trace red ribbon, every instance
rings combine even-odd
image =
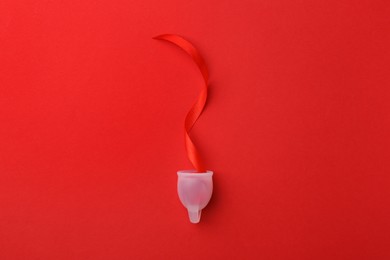
[[[172,43],[176,45],[182,49],[189,54],[197,65],[203,76],[204,80],[204,84],[202,88],[199,96],[195,103],[191,108],[186,116],[185,121],[185,145],[188,157],[190,161],[194,167],[198,172],[206,172],[202,162],[199,154],[194,144],[190,138],[189,134],[195,123],[201,114],[205,106],[207,98],[208,78],[209,80],[208,71],[204,61],[202,57],[195,47],[189,42],[183,38],[179,36],[171,34],[164,34],[154,37],[154,39],[164,40]]]

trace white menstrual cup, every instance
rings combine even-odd
[[[212,195],[213,188],[213,184],[212,177],[213,173],[212,171],[208,171],[200,173],[194,170],[183,170],[177,172],[178,176],[178,193],[181,203],[186,207],[188,211],[189,217],[191,223],[199,223],[201,215],[201,211],[208,203]]]

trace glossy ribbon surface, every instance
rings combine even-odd
[[[182,49],[191,56],[193,60],[197,65],[202,74],[204,79],[204,83],[199,96],[195,103],[191,108],[186,116],[185,121],[185,145],[188,157],[190,161],[194,167],[198,172],[204,172],[206,171],[204,167],[199,154],[194,144],[190,138],[189,134],[195,123],[201,114],[204,108],[207,98],[207,93],[209,74],[203,58],[194,46],[189,42],[183,38],[179,36],[171,34],[165,34],[154,37],[154,39],[164,40],[172,43],[176,45]]]

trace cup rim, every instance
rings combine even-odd
[[[207,170],[205,171],[207,172],[197,172],[197,171],[193,169],[191,170],[181,170],[176,173],[180,176],[188,176],[192,175],[190,176],[198,175],[207,176],[211,176],[213,175],[213,171]]]

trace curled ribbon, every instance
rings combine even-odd
[[[203,58],[194,46],[189,42],[183,38],[179,36],[171,34],[164,34],[154,37],[154,39],[163,40],[170,42],[176,45],[182,49],[191,56],[193,60],[197,65],[203,76],[204,83],[198,98],[195,103],[191,108],[186,116],[185,121],[185,144],[187,155],[190,161],[194,167],[198,172],[206,172],[199,154],[194,144],[190,138],[189,134],[195,123],[201,114],[205,106],[207,98],[208,81],[209,77],[208,71]]]

